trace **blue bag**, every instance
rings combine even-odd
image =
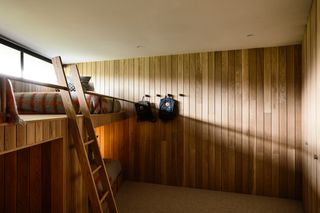
[[[159,114],[159,118],[164,121],[167,121],[172,120],[176,117],[177,111],[177,101],[175,100],[171,97],[166,96],[166,97],[160,100]]]

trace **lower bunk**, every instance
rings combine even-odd
[[[70,137],[66,115],[20,115],[25,122],[25,126],[2,123],[0,126],[0,212],[14,212],[17,210],[27,209],[31,212],[46,212],[50,210],[53,212],[81,212],[86,213],[89,209],[87,187],[83,179],[78,159],[73,142]],[[122,152],[125,142],[123,141],[128,140],[128,121],[126,113],[120,111],[119,113],[101,114],[93,115],[92,118],[96,126],[95,130],[97,134],[102,156],[107,159],[106,163],[112,182],[114,192],[116,193],[123,179],[126,169],[126,154]],[[79,114],[77,118],[79,123],[83,123],[83,116]]]
[[[123,171],[121,162],[118,160],[107,158],[108,159],[104,159],[104,161],[107,171],[108,172],[110,181],[111,181],[112,187],[114,193],[117,193],[123,181],[124,177],[124,171]]]

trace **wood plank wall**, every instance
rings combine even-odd
[[[29,122],[24,126],[10,125],[0,126],[0,152],[27,147],[20,150],[0,155],[0,212],[6,212],[10,213],[19,212],[61,212],[65,211],[64,192],[64,178],[63,153],[66,134],[66,121],[45,121]],[[32,147],[28,147],[36,144],[41,144]],[[47,142],[50,139],[54,139]]]
[[[301,62],[301,45],[280,47],[177,55],[85,63],[78,64],[81,74],[92,76],[97,91],[109,95],[137,101],[145,94],[151,95],[150,101],[158,107],[160,99],[155,95],[159,94],[163,97],[170,92],[179,102],[179,116],[174,122],[137,123],[133,113],[128,122],[129,138],[120,139],[122,146],[128,149],[127,173],[129,179],[148,182],[226,191],[299,199],[301,195],[301,135],[300,114],[301,96],[300,92]],[[107,137],[118,137],[115,132],[101,131],[104,135],[104,142],[109,143]],[[125,110],[133,111],[132,104],[122,103]],[[104,145],[105,151],[111,149]],[[185,97],[178,96],[183,93]]]
[[[128,156],[128,147],[126,141],[130,140],[129,139],[129,119],[124,119],[126,120],[122,120],[111,123],[111,124],[100,127],[95,128],[96,134],[98,137],[98,141],[103,158],[110,158],[120,160],[121,163],[124,168],[127,168]]]
[[[320,107],[320,89],[319,85],[320,79],[320,53],[319,55],[320,47],[320,43],[318,39],[320,34],[320,0],[314,0],[312,6],[308,21],[307,27],[305,33],[303,43],[303,59],[302,88],[302,131],[303,153],[302,157],[303,161],[303,198],[305,210],[307,212],[320,212],[320,163],[318,158],[320,155],[320,135],[319,131],[320,123],[320,115],[319,111]]]
[[[27,122],[25,126],[7,125],[0,126],[0,212],[10,213],[19,212],[75,212],[84,213],[88,212],[88,199],[86,191],[86,186],[82,178],[81,171],[73,143],[68,133],[67,118]],[[96,128],[99,141],[109,141],[106,143],[102,143],[101,149],[104,155],[121,161],[124,169],[126,169],[126,165],[128,153],[127,146],[121,141],[127,141],[128,135],[128,120],[121,120],[105,126],[105,128]],[[83,128],[83,118],[77,118],[81,128]],[[85,132],[82,133],[84,138]]]

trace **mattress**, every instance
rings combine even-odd
[[[66,114],[64,109],[62,100],[59,92],[24,92],[22,93],[15,93],[15,98],[19,114]],[[120,103],[119,101],[93,95],[86,94],[86,98],[90,113],[95,114],[106,113],[119,112],[121,109]],[[78,99],[75,93],[71,93],[72,101],[76,112],[80,114],[80,109]]]
[[[116,160],[108,159],[104,159],[104,164],[105,162],[106,169],[111,180],[112,184],[114,183],[121,172],[122,168],[120,161]]]

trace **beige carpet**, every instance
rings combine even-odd
[[[299,201],[248,195],[242,194],[221,192],[206,190],[186,188],[134,182],[126,181],[121,187],[118,194],[119,209],[121,213],[198,213],[215,213],[269,213],[299,213],[303,212],[302,207],[302,203]]]

